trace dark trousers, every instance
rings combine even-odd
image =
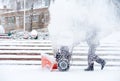
[[[91,45],[89,46],[88,55],[88,64],[89,66],[95,62],[93,61],[95,61],[100,64],[104,61],[102,58],[98,57],[99,56],[95,54],[97,46],[95,45]]]

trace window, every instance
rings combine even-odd
[[[14,17],[9,17],[7,18],[7,22],[8,26],[12,27],[13,26],[15,25],[15,17],[13,16]]]
[[[19,16],[19,24],[22,25],[23,25],[24,20],[23,16]]]
[[[46,25],[49,21],[49,15],[50,14],[46,13],[44,15],[44,21]]]
[[[25,19],[25,23],[29,23],[30,21],[30,16],[27,15]]]
[[[1,23],[4,27],[5,23],[5,17],[1,17]]]
[[[33,22],[38,22],[39,20],[39,16],[37,15],[33,15]]]
[[[15,23],[15,17],[8,17],[8,23]]]

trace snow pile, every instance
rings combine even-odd
[[[0,34],[3,33],[5,33],[5,30],[3,26],[1,24],[0,27]]]
[[[11,33],[10,37],[11,35],[11,39],[29,39],[36,40],[34,39],[43,40],[48,40],[49,39],[49,35],[48,32],[38,32],[35,30],[34,30],[30,32],[24,31],[26,32],[22,31],[18,31],[17,30],[9,32]]]
[[[10,32],[11,34],[11,39],[30,39],[31,38],[29,32],[25,31],[27,32],[19,31],[12,31]]]
[[[38,32],[36,30],[32,30],[30,33],[32,38],[36,38],[37,35],[38,37]]]
[[[43,53],[45,54],[41,54],[41,56],[45,58],[50,60],[50,62],[55,63],[56,62],[56,58],[54,56],[47,54]]]

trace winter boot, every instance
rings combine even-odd
[[[84,70],[87,71],[93,71],[94,69],[94,63],[91,64],[90,63],[87,69]]]
[[[100,58],[95,61],[100,64],[101,64],[101,69],[102,71],[106,63],[105,60],[104,60]]]
[[[104,59],[103,62],[101,64],[101,69],[102,71],[106,63]]]

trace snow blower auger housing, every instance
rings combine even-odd
[[[71,53],[69,52],[69,48],[66,46],[62,46],[59,50],[58,52],[57,50],[55,57],[58,64],[58,70],[61,71],[65,71],[69,70],[70,66]]]

